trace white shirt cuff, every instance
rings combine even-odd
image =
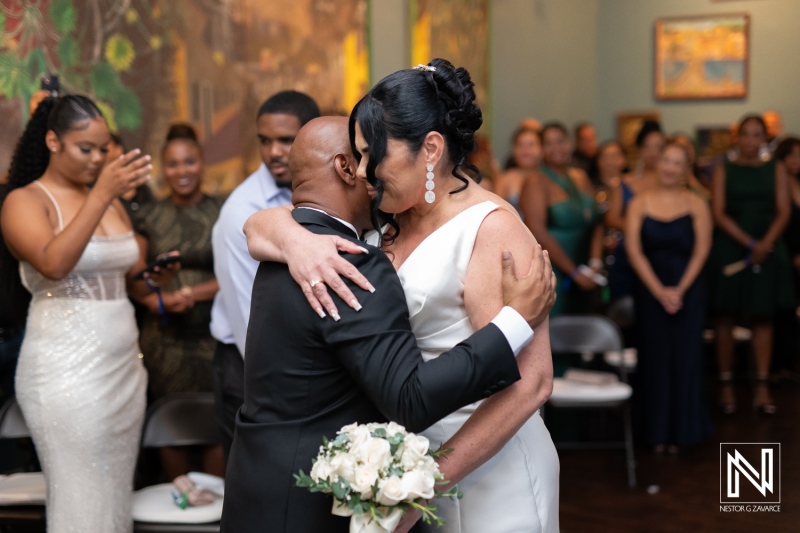
[[[497,326],[506,338],[513,351],[515,356],[533,339],[534,334],[533,330],[522,316],[515,310],[508,306],[504,306],[501,310],[491,322]]]

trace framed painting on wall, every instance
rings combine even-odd
[[[658,19],[655,24],[655,95],[658,100],[729,99],[741,99],[747,97],[749,61],[749,15],[744,13],[734,14],[718,14],[706,16]]]
[[[639,111],[621,112],[617,114],[617,138],[625,152],[629,169],[634,169],[638,156],[638,148],[636,145],[636,138],[644,122],[648,120],[660,121],[660,113],[655,110],[647,110],[643,111]]]

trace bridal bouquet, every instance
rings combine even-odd
[[[385,424],[351,424],[342,428],[333,441],[325,440],[308,476],[302,470],[295,477],[297,486],[332,495],[334,499],[332,514],[351,518],[350,533],[384,533],[394,531],[406,509],[414,508],[422,512],[422,518],[426,523],[442,525],[443,521],[435,514],[437,507],[424,501],[439,497],[461,497],[455,486],[444,493],[436,490],[436,485],[446,484],[435,460],[448,450],[430,452],[428,439],[406,431],[404,427],[393,422]]]

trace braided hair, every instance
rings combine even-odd
[[[371,203],[371,220],[376,229],[388,223],[394,230],[388,239],[391,243],[399,234],[399,227],[392,217],[378,209],[382,200],[383,186],[374,173],[386,154],[388,138],[402,140],[413,154],[418,153],[428,133],[435,130],[444,138],[452,167],[451,174],[464,184],[449,194],[454,194],[465,190],[469,184],[468,176],[479,182],[482,178],[479,170],[466,159],[475,149],[475,133],[482,124],[482,112],[475,102],[474,84],[467,69],[455,67],[446,59],[433,59],[427,68],[409,69],[398,71],[382,79],[355,107],[350,116],[349,129],[353,153],[360,158],[355,142],[355,124],[359,126],[370,148],[370,157],[366,168],[367,180],[377,192]]]

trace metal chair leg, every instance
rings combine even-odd
[[[626,403],[624,410],[625,440],[626,456],[628,479],[628,483],[631,488],[636,487],[636,481],[635,464],[633,444],[631,419],[630,408],[630,404]]]

